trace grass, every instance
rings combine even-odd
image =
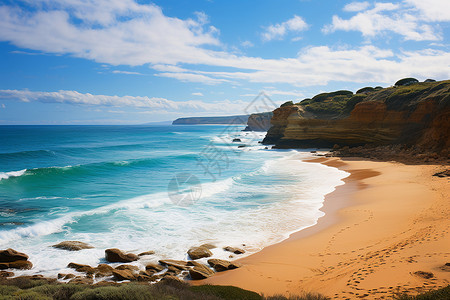
[[[311,293],[306,293],[302,295],[286,297],[281,295],[265,296],[254,292],[231,286],[216,286],[212,285],[192,286],[184,282],[176,280],[165,280],[156,284],[135,283],[123,284],[117,284],[113,283],[97,286],[78,284],[67,284],[42,280],[32,280],[24,278],[18,279],[0,279],[0,300],[18,299],[23,300],[137,300],[195,300],[199,299],[206,300],[314,300],[326,300],[330,298],[319,294]],[[403,300],[439,300],[450,299],[450,285],[444,288],[423,293],[415,296],[403,295],[396,295],[392,299]]]
[[[450,299],[450,285],[440,289],[434,290],[427,292],[425,292],[415,296],[403,295],[399,295],[394,299],[403,300],[446,300]]]
[[[15,278],[13,279],[0,279],[0,299],[41,300],[134,300],[195,300],[199,299],[206,300],[232,300],[236,299],[249,300],[263,300],[267,299],[276,300],[323,300],[328,298],[323,296],[311,294],[305,294],[304,296],[287,298],[282,296],[265,297],[254,292],[231,286],[216,286],[212,285],[192,286],[184,282],[176,280],[165,280],[156,284],[135,283],[123,284],[108,283],[101,286],[97,286],[78,284],[67,284],[49,281],[24,278]]]

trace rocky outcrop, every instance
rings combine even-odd
[[[228,246],[227,246],[223,248],[223,250],[234,253],[235,254],[241,254],[245,253],[245,250],[244,250],[240,248]]]
[[[72,251],[77,251],[85,249],[90,249],[95,248],[86,243],[78,241],[64,241],[57,244],[52,246],[52,247],[65,250]]]
[[[212,253],[208,248],[200,246],[201,247],[193,247],[187,251],[188,254],[191,259],[194,260],[198,259],[212,256]]]
[[[9,269],[20,269],[22,270],[31,269],[33,265],[28,259],[30,257],[24,253],[22,253],[10,248],[8,248],[8,249],[0,251],[0,270]]]
[[[247,125],[245,129],[242,131],[255,131],[264,132],[269,130],[272,125],[271,123],[271,119],[273,115],[273,112],[265,112],[263,113],[257,113],[251,114],[248,118]]]
[[[241,265],[240,264],[229,261],[218,259],[210,259],[209,258],[208,263],[211,267],[213,267],[216,272],[223,272],[223,271],[235,269],[241,267]]]
[[[112,248],[110,249],[106,249],[105,252],[105,259],[109,262],[124,262],[122,263],[132,262],[137,260],[140,258],[136,255],[131,253],[125,253],[122,251],[116,248]]]
[[[419,83],[409,85],[379,89],[359,94],[353,94],[348,91],[342,91],[321,94],[293,105],[284,106],[274,110],[271,122],[273,126],[268,132],[263,142],[265,144],[274,144],[278,148],[332,147],[336,144],[342,146],[383,145],[390,145],[397,144],[420,147],[448,157],[450,146],[450,80],[446,81]]]

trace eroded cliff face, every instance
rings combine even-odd
[[[308,111],[309,107],[301,103],[276,109],[272,118],[272,126],[263,142],[267,144],[274,144],[279,148],[333,147],[336,143],[341,146],[380,145],[399,144],[420,146],[437,152],[448,151],[450,144],[450,80],[432,83],[420,83],[405,87],[388,88],[372,92],[361,97],[349,113],[344,109],[333,115],[322,115]],[[332,104],[333,98],[319,104],[323,105]]]
[[[264,132],[269,130],[272,125],[271,124],[271,119],[274,113],[270,112],[265,112],[263,113],[255,113],[250,115],[248,119],[247,126],[243,131],[259,131]]]

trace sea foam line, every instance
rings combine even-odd
[[[18,177],[24,175],[27,170],[28,169],[22,169],[24,170],[16,171],[4,172],[0,172],[0,180],[7,179],[11,177]]]

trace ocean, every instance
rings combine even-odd
[[[236,246],[246,249],[245,256],[287,238],[291,233],[313,225],[324,213],[320,211],[326,194],[332,192],[348,173],[321,164],[302,162],[302,158],[311,157],[310,151],[272,150],[259,143],[266,133],[242,132],[243,126],[208,126],[178,125],[174,126],[0,126],[0,249],[12,248],[28,254],[34,266],[31,270],[15,271],[16,275],[39,274],[55,277],[58,272],[74,272],[67,269],[67,264],[71,262],[93,265],[104,263],[104,249],[117,248],[135,253],[152,250],[156,253],[133,263],[140,266],[163,259],[188,259],[186,252],[191,247],[210,242],[218,247],[211,251],[216,258],[230,259],[230,253],[223,250],[223,246]],[[66,239],[86,242],[96,248],[70,252],[50,247]]]

